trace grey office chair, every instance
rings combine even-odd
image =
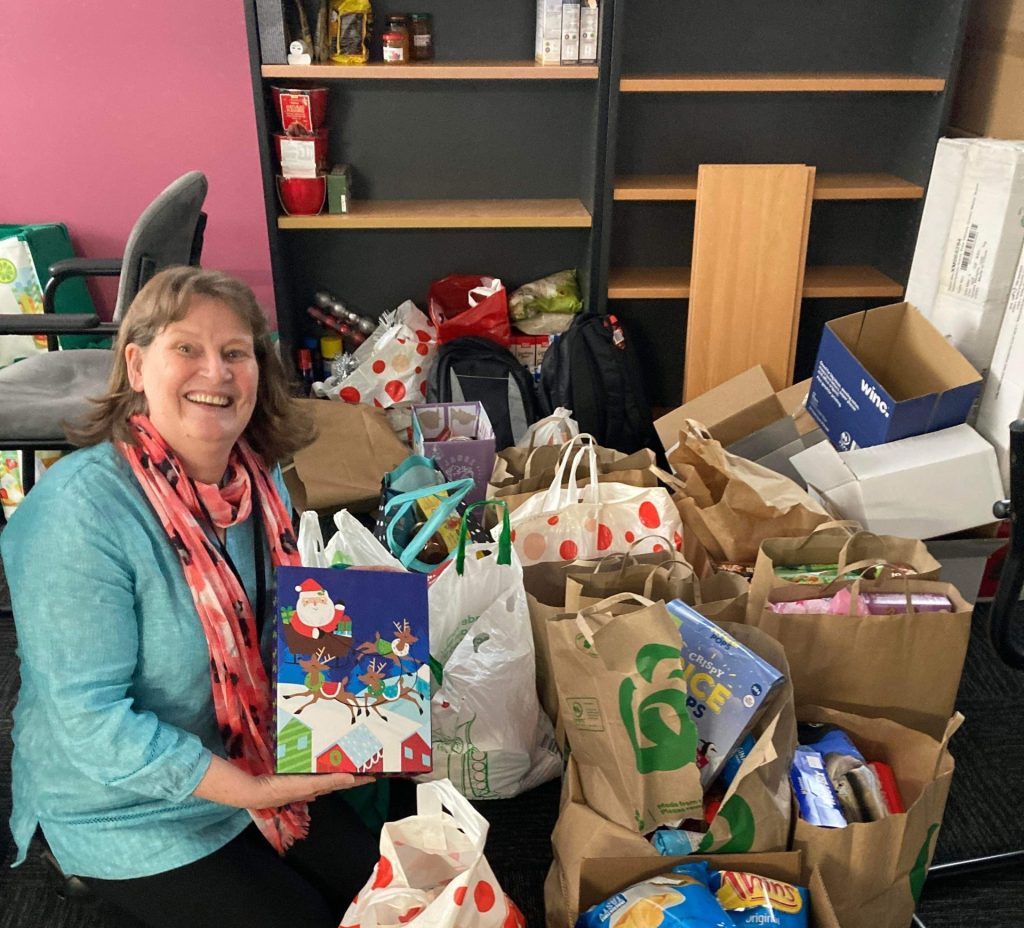
[[[44,315],[0,315],[0,336],[12,334],[46,334],[50,350],[0,369],[0,448],[23,451],[22,473],[25,493],[35,480],[34,451],[46,449],[71,450],[62,423],[75,421],[88,411],[87,397],[103,394],[112,364],[112,352],[101,348],[56,351],[58,334],[112,334],[139,289],[158,271],[169,266],[199,263],[206,217],[202,210],[208,187],[205,174],[193,170],[174,181],[155,198],[136,221],[127,241],[122,259],[71,258],[54,263],[49,269],[51,277],[44,291]],[[120,276],[113,321],[102,324],[95,314],[55,314],[54,306],[56,290],[64,280],[84,276]]]

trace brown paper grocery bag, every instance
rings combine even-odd
[[[313,418],[318,434],[312,443],[294,454],[294,463],[282,471],[295,510],[348,508],[358,511],[369,511],[379,503],[383,475],[398,466],[410,453],[394,432],[384,412],[366,405],[316,399],[293,399],[294,403]]]
[[[885,719],[868,719],[817,707],[807,707],[797,712],[801,720],[832,723],[846,731],[867,760],[884,762],[892,767],[907,811],[875,822],[851,824],[839,829],[820,828],[798,819],[794,828],[793,847],[804,853],[805,874],[818,867],[842,928],[905,928],[909,924],[933,855],[955,767],[947,744],[964,719],[960,714],[951,717],[938,740]]]
[[[761,541],[767,537],[807,535],[817,524],[831,519],[824,509],[793,481],[762,466],[727,452],[696,423],[680,432],[680,443],[669,457],[669,463],[678,477],[658,474],[672,486],[681,517],[687,529],[694,533],[712,560],[718,563],[754,564]]]
[[[592,437],[585,433],[560,447],[544,446],[535,449],[509,448],[498,453],[487,490],[487,498],[505,501],[511,513],[536,493],[547,490],[555,476],[560,455],[570,453]],[[628,455],[613,449],[596,446],[598,482],[617,482],[639,487],[658,487],[658,479],[650,469],[655,462],[655,454],[647,448]],[[581,487],[590,483],[589,466],[581,466],[577,482]]]
[[[746,622],[762,629],[782,644],[790,665],[797,706],[820,705],[868,717],[884,717],[940,738],[952,713],[970,637],[972,607],[951,584],[935,581],[893,579],[881,581],[858,581],[851,589],[905,593],[920,592],[946,595],[953,604],[953,612],[906,612],[894,615],[777,614],[765,605],[759,609],[749,602]],[[771,602],[793,601],[815,595],[817,588],[796,583],[772,591]]]
[[[566,735],[578,768],[586,805],[613,823],[642,834],[662,824],[675,824],[684,818],[701,816],[702,793],[696,761],[697,734],[688,708],[677,627],[663,603],[654,603],[632,594],[618,594],[580,612],[577,616],[560,618],[546,623],[552,663]]]
[[[890,566],[890,571],[905,572],[920,580],[939,580],[941,566],[921,540],[888,535],[879,535],[861,529],[857,523],[843,522],[828,522],[821,525],[805,537],[768,538],[763,540],[759,550],[751,583],[750,601],[759,608],[773,590],[792,586],[791,582],[775,577],[775,568],[817,564],[839,564],[842,574],[854,567],[860,569],[877,564]],[[818,595],[819,585],[807,584],[808,598]]]
[[[585,572],[598,575],[618,571],[625,558],[617,555],[596,561],[555,562],[541,563],[524,567],[523,574],[534,640],[537,665],[536,684],[542,707],[554,724],[560,748],[565,746],[559,731],[559,706],[551,664],[546,623],[564,614],[579,612],[577,608],[566,608],[566,579],[572,572]],[[640,568],[656,565],[671,557],[671,552],[627,556],[629,563]]]
[[[789,668],[782,646],[760,630],[736,623],[720,622],[723,629],[786,676],[752,730],[757,739],[753,749],[744,760],[728,790],[698,851],[705,853],[741,853],[751,851],[781,850],[787,847],[791,825],[789,775],[797,740],[792,686],[789,680]]]
[[[565,598],[566,611],[576,611],[618,592],[638,593],[652,600],[682,599],[690,605],[707,606],[712,613],[717,613],[725,602],[735,598],[748,590],[748,582],[737,574],[722,572],[702,578],[695,575],[691,566],[684,561],[671,561],[656,565],[631,565],[620,570],[597,573],[574,571],[567,574]]]

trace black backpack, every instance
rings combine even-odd
[[[529,371],[503,346],[482,337],[464,335],[441,345],[429,374],[426,397],[428,402],[450,402],[481,401],[494,430],[496,446],[499,450],[512,446],[538,418],[535,388]]]
[[[649,447],[663,460],[664,452],[654,427],[650,407],[646,398],[639,366],[633,347],[616,316],[582,312],[548,350],[543,359],[538,390],[542,415],[549,415],[558,405],[571,409],[581,431],[594,434],[600,445],[628,453]]]

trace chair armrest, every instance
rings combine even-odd
[[[49,266],[50,278],[45,287],[44,294],[44,313],[49,314],[54,313],[56,290],[63,281],[72,277],[91,276],[118,276],[121,272],[123,263],[121,258],[109,259],[76,258],[61,259]]]
[[[77,333],[94,328],[100,324],[99,316],[92,314],[54,314],[49,316],[36,314],[0,314],[0,335],[56,335]]]

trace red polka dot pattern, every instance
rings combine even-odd
[[[386,368],[386,363],[382,360],[379,359],[373,362],[372,368],[373,372],[379,374],[383,373]]]
[[[639,517],[641,522],[645,527],[653,529],[658,528],[661,524],[660,517],[654,504],[650,501],[646,501],[639,506]]]
[[[392,882],[394,875],[393,867],[388,859],[384,855],[379,859],[374,880],[372,884],[372,888],[380,888],[387,887]]]
[[[559,554],[562,559],[567,561],[576,559],[578,551],[578,546],[571,540],[564,540],[559,547]]]
[[[610,527],[604,524],[599,524],[597,530],[597,548],[602,551],[607,549],[612,545],[613,535]]]
[[[404,399],[406,393],[406,389],[403,383],[398,380],[390,380],[385,386],[385,391],[394,402],[399,402]]]
[[[553,526],[557,524],[560,518],[556,515],[553,516],[549,517],[547,521],[549,525]]]
[[[350,386],[342,389],[339,394],[340,398],[345,402],[353,404],[359,403],[361,399],[361,395],[356,388]]]
[[[474,902],[478,910],[482,913],[486,913],[494,906],[496,899],[493,887],[487,881],[480,881],[474,889]]]
[[[461,906],[464,902],[467,892],[467,886],[461,886],[456,888],[453,895],[456,905]]]

